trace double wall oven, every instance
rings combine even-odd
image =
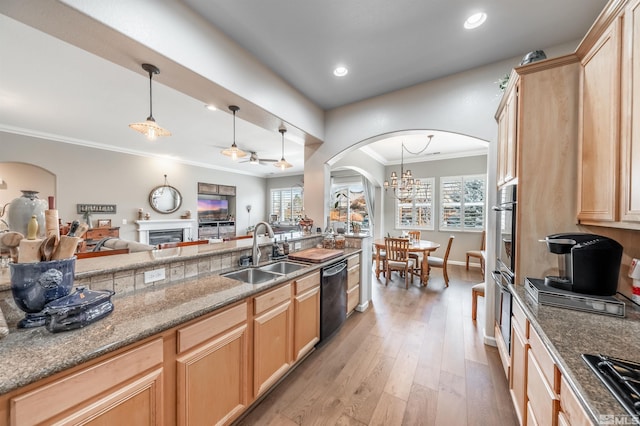
[[[497,213],[496,228],[496,269],[491,273],[495,283],[495,319],[500,328],[506,346],[510,351],[511,331],[511,315],[512,297],[507,285],[514,283],[515,262],[516,254],[515,234],[516,228],[517,185],[511,185],[501,188],[498,192],[498,204],[492,208]]]

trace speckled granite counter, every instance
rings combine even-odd
[[[157,284],[113,297],[115,309],[110,316],[82,329],[54,334],[50,333],[42,327],[28,330],[17,330],[16,323],[24,315],[15,305],[10,297],[0,298],[0,307],[4,313],[10,328],[10,334],[0,341],[0,395],[5,393],[158,333],[243,299],[337,261],[339,257],[324,263],[315,264],[271,282],[257,285],[246,284],[217,275],[200,276],[177,283]],[[356,248],[346,248],[344,257],[361,252]]]
[[[527,294],[523,286],[509,286],[515,300],[524,310],[534,328],[548,348],[555,360],[562,374],[572,386],[592,419],[597,424],[601,417],[607,415],[628,416],[627,411],[622,407],[581,357],[582,353],[601,354],[633,361],[640,362],[640,311],[628,303],[625,318],[620,318],[536,304]]]

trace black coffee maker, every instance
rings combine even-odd
[[[558,255],[559,276],[545,276],[545,285],[564,290],[585,294],[604,296],[611,296],[616,293],[623,249],[619,243],[607,237],[585,233],[561,233],[547,236],[545,240],[550,252]]]

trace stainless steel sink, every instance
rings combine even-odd
[[[273,280],[282,276],[279,274],[261,270],[256,268],[250,268],[241,270],[224,274],[222,275],[225,277],[241,281],[246,283],[253,284],[258,284]]]
[[[308,265],[286,261],[282,261],[270,264],[257,268],[262,271],[266,271],[285,275],[299,270],[307,267]]]

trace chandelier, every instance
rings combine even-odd
[[[404,170],[404,151],[414,155],[419,155],[427,149],[432,141],[433,135],[429,135],[428,138],[429,139],[425,147],[417,152],[413,152],[406,148],[403,141],[402,145],[400,177],[393,171],[390,176],[390,180],[385,180],[383,185],[386,193],[390,188],[392,191],[392,195],[399,201],[403,203],[409,203],[413,201],[420,202],[425,202],[427,198],[426,190],[421,184],[420,179],[414,179],[411,170]]]

